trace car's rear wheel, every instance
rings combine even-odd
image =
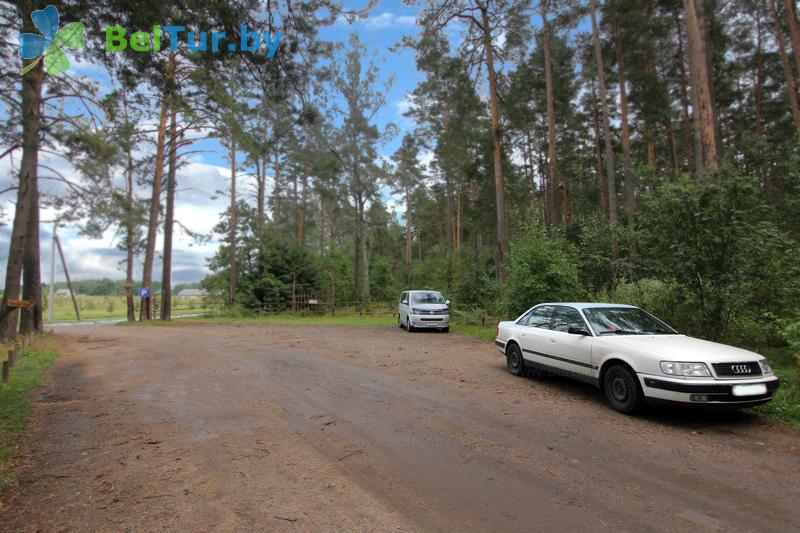
[[[605,373],[603,381],[603,389],[608,402],[614,409],[625,414],[632,414],[641,410],[644,406],[645,401],[644,396],[635,374],[626,366],[618,364],[608,369]]]
[[[512,343],[506,348],[507,366],[508,370],[512,375],[519,376],[524,376],[526,373],[526,369],[525,364],[520,347],[516,343]]]

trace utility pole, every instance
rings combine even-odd
[[[74,293],[71,282],[67,266],[60,241],[54,233],[54,241],[60,256],[66,279],[76,316],[78,321],[81,321],[79,308],[75,293]]]
[[[55,279],[55,265],[56,243],[56,234],[58,223],[57,219],[53,223],[53,229],[51,247],[51,263],[49,292],[48,305],[48,322],[52,323],[53,318],[55,299],[55,291],[54,287]]]

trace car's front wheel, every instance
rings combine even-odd
[[[512,343],[506,348],[507,364],[508,371],[515,376],[524,376],[526,372],[526,368],[520,347],[516,343]]]
[[[608,369],[604,375],[603,384],[604,393],[610,405],[616,410],[625,414],[632,414],[641,410],[644,406],[645,401],[644,396],[635,374],[626,366],[618,364]]]
[[[406,330],[409,332],[414,332],[415,330],[414,325],[413,327],[410,321],[410,317],[408,314],[406,317]]]

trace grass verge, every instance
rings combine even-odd
[[[800,384],[798,384],[797,366],[788,350],[784,349],[779,351],[773,351],[766,354],[775,373],[781,380],[781,385],[771,402],[756,408],[757,411],[779,420],[795,428],[800,430]]]
[[[371,316],[347,315],[332,316],[328,315],[318,316],[304,316],[286,313],[288,314],[258,315],[214,314],[180,319],[181,323],[246,324],[318,324],[364,326],[397,326],[397,320],[396,315],[375,315]],[[486,340],[493,340],[495,336],[495,324],[488,324],[484,326],[467,323],[462,323],[455,319],[451,322],[451,331],[462,334],[476,337]]]
[[[42,384],[44,374],[58,356],[53,342],[48,336],[40,336],[36,340],[32,349],[27,349],[11,370],[8,383],[0,385],[0,491],[4,490],[13,482],[14,477],[9,467],[14,458],[21,452],[21,434],[27,425],[32,406],[27,394]]]

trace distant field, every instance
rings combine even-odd
[[[77,297],[82,320],[123,318],[127,316],[125,297],[121,295],[117,296],[92,296],[81,295]],[[173,299],[173,314],[184,313],[204,312],[210,310],[203,298],[195,297],[175,297]],[[72,302],[69,296],[56,296],[55,301],[53,322],[74,321],[76,318]],[[140,298],[135,298],[137,317],[140,302]],[[44,312],[45,321],[49,313],[46,305]]]

